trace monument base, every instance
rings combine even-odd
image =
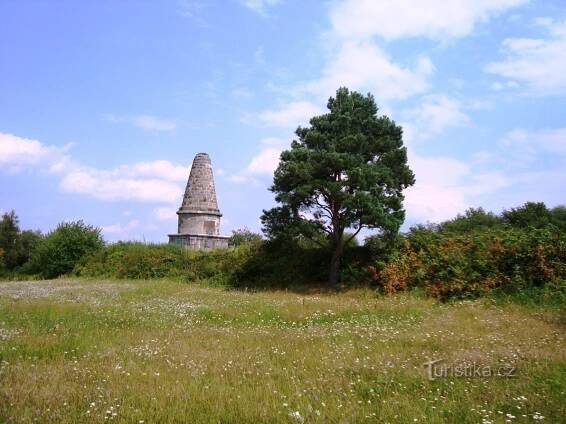
[[[188,249],[195,250],[208,250],[220,248],[228,248],[228,241],[229,237],[225,236],[213,235],[182,234],[169,234],[169,244],[173,244],[180,245]]]

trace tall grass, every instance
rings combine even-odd
[[[48,423],[105,422],[143,423],[160,422],[266,422],[424,422],[428,423],[527,422],[560,422],[564,415],[563,399],[566,386],[564,333],[565,324],[561,310],[544,308],[535,309],[512,303],[495,303],[482,300],[446,303],[402,293],[392,297],[383,297],[366,288],[337,293],[301,294],[284,291],[249,292],[214,288],[172,280],[64,280],[0,283],[0,422],[44,422]],[[467,361],[495,368],[505,364],[516,367],[516,377],[428,378],[422,364],[429,359],[442,359],[447,366]]]

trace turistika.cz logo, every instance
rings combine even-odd
[[[424,363],[423,366],[425,369],[429,380],[434,380],[438,378],[483,378],[496,377],[511,378],[516,376],[516,366],[509,364],[503,364],[496,367],[493,367],[489,365],[478,364],[473,362],[469,362],[453,365],[442,364],[443,359],[429,361]]]

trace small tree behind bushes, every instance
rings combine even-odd
[[[502,218],[491,212],[486,212],[483,208],[470,208],[463,214],[459,214],[453,219],[442,222],[437,226],[439,231],[457,233],[465,233],[481,229],[487,229],[500,226],[503,222]]]
[[[102,248],[104,245],[100,229],[86,224],[80,220],[79,221],[65,222],[58,225],[56,229],[50,232],[43,238],[40,241],[34,249],[30,261],[30,270],[46,278],[53,278],[71,272],[79,261],[86,255],[91,254]]]
[[[257,243],[261,242],[262,238],[261,234],[253,232],[248,227],[245,227],[232,231],[232,234],[229,239],[229,246],[234,247],[240,246],[247,243]]]
[[[509,226],[517,228],[526,228],[530,227],[539,228],[544,228],[550,226],[554,226],[563,230],[565,229],[566,221],[566,215],[564,206],[548,209],[544,203],[540,202],[526,202],[523,206],[506,210],[502,214],[502,221]]]

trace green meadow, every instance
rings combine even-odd
[[[565,316],[562,308],[524,305],[490,298],[443,303],[408,291],[388,298],[369,289],[354,289],[339,293],[314,291],[303,293],[280,290],[252,292],[165,280],[113,280],[62,279],[0,282],[0,422],[95,423],[113,422],[136,423],[183,422],[259,423],[358,422],[401,423],[502,423],[563,422],[566,412]],[[424,362],[441,359],[434,367],[446,373],[430,379]],[[456,368],[490,370],[490,375],[456,375]]]

